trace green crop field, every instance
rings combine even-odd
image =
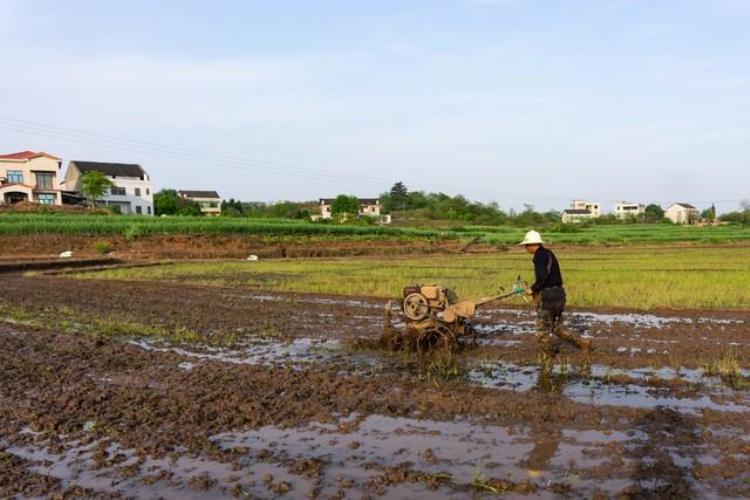
[[[404,285],[415,283],[438,283],[453,288],[462,298],[475,298],[497,293],[501,286],[510,284],[518,274],[531,281],[533,274],[529,256],[520,250],[488,255],[462,255],[392,258],[354,258],[319,260],[273,260],[254,262],[186,262],[152,267],[111,270],[97,273],[82,273],[77,277],[132,280],[171,281],[208,285],[244,287],[253,289],[362,296],[397,297]],[[572,306],[616,307],[643,309],[674,308],[723,309],[750,309],[750,247],[729,247],[701,248],[688,246],[681,248],[651,247],[622,247],[579,250],[560,248],[558,253]]]
[[[24,214],[0,213],[0,235],[31,235],[46,234],[69,235],[121,235],[131,238],[152,234],[225,234],[287,236],[355,237],[433,239],[440,238],[470,240],[496,245],[511,245],[518,242],[527,228],[488,226],[468,226],[442,230],[366,225],[339,225],[280,219],[180,217],[159,217],[55,214]],[[750,226],[728,225],[709,227],[684,227],[667,224],[620,224],[588,227],[562,226],[543,230],[545,236],[551,243],[581,245],[623,245],[649,243],[701,243],[705,244],[750,241]]]

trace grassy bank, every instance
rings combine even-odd
[[[454,288],[461,297],[474,298],[497,293],[500,286],[509,284],[520,274],[530,281],[533,276],[529,256],[519,251],[477,256],[464,255],[431,257],[277,261],[197,263],[188,262],[154,267],[113,270],[92,274],[80,274],[81,278],[170,281],[212,285],[225,285],[267,290],[390,297],[399,296],[402,287],[411,283],[438,283]],[[728,309],[750,309],[750,248],[671,248],[619,247],[609,249],[593,248],[588,251],[560,249],[558,253],[562,266],[571,306],[619,307],[643,309],[669,308]]]
[[[131,239],[152,234],[215,234],[263,235],[279,237],[315,236],[337,238],[366,238],[457,239],[501,246],[512,245],[518,242],[527,228],[499,226],[468,226],[445,229],[421,229],[401,227],[358,225],[348,226],[282,219],[179,217],[159,217],[55,214],[22,214],[0,213],[0,235],[121,235]],[[558,244],[591,245],[671,244],[679,242],[711,244],[750,241],[750,227],[735,225],[708,227],[685,227],[666,224],[621,224],[586,227],[560,226],[544,231],[545,239]]]

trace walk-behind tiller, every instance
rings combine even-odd
[[[399,301],[389,301],[386,307],[384,339],[392,349],[408,348],[420,352],[443,348],[452,349],[457,345],[460,338],[470,336],[475,340],[476,333],[470,320],[475,316],[477,310],[490,306],[508,298],[524,295],[528,284],[519,277],[510,290],[499,295],[472,300],[460,301],[452,290],[438,285],[411,285],[403,289],[403,300]],[[405,323],[405,331],[401,331],[393,325],[394,314]],[[394,306],[400,302],[400,309]]]

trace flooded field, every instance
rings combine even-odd
[[[595,351],[587,358],[564,344],[548,370],[541,370],[533,316],[528,309],[503,307],[482,312],[476,320],[477,342],[467,341],[455,356],[429,358],[378,348],[383,326],[383,301],[366,298],[256,291],[238,287],[69,279],[62,276],[0,275],[0,412],[0,496],[103,496],[189,498],[245,497],[396,498],[465,498],[504,494],[514,497],[748,497],[750,485],[750,319],[742,312],[574,310],[567,315],[568,327],[594,340]]]

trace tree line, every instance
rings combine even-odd
[[[506,225],[524,227],[547,227],[561,224],[561,212],[554,210],[539,212],[528,204],[523,211],[502,210],[496,202],[483,203],[469,200],[461,195],[452,196],[441,192],[410,191],[403,182],[396,182],[389,191],[382,193],[379,198],[382,213],[390,213],[397,222],[405,223],[454,222],[458,224],[493,225]],[[286,201],[275,203],[251,202],[229,199],[221,202],[221,215],[229,217],[275,218],[306,220],[318,214],[319,206],[317,201],[298,202]],[[179,197],[175,189],[164,189],[154,194],[154,207],[156,215],[202,215],[198,203]],[[611,213],[576,225],[578,226],[632,223],[656,223],[667,222],[664,209],[658,204],[652,203],[646,206],[643,214],[623,220]],[[331,201],[332,221],[361,222],[373,222],[369,217],[357,218],[360,207],[358,197],[348,194],[340,194]],[[750,225],[750,201],[743,201],[741,210],[722,215],[721,221]],[[713,220],[716,216],[715,207],[711,206],[701,213],[702,219]]]

